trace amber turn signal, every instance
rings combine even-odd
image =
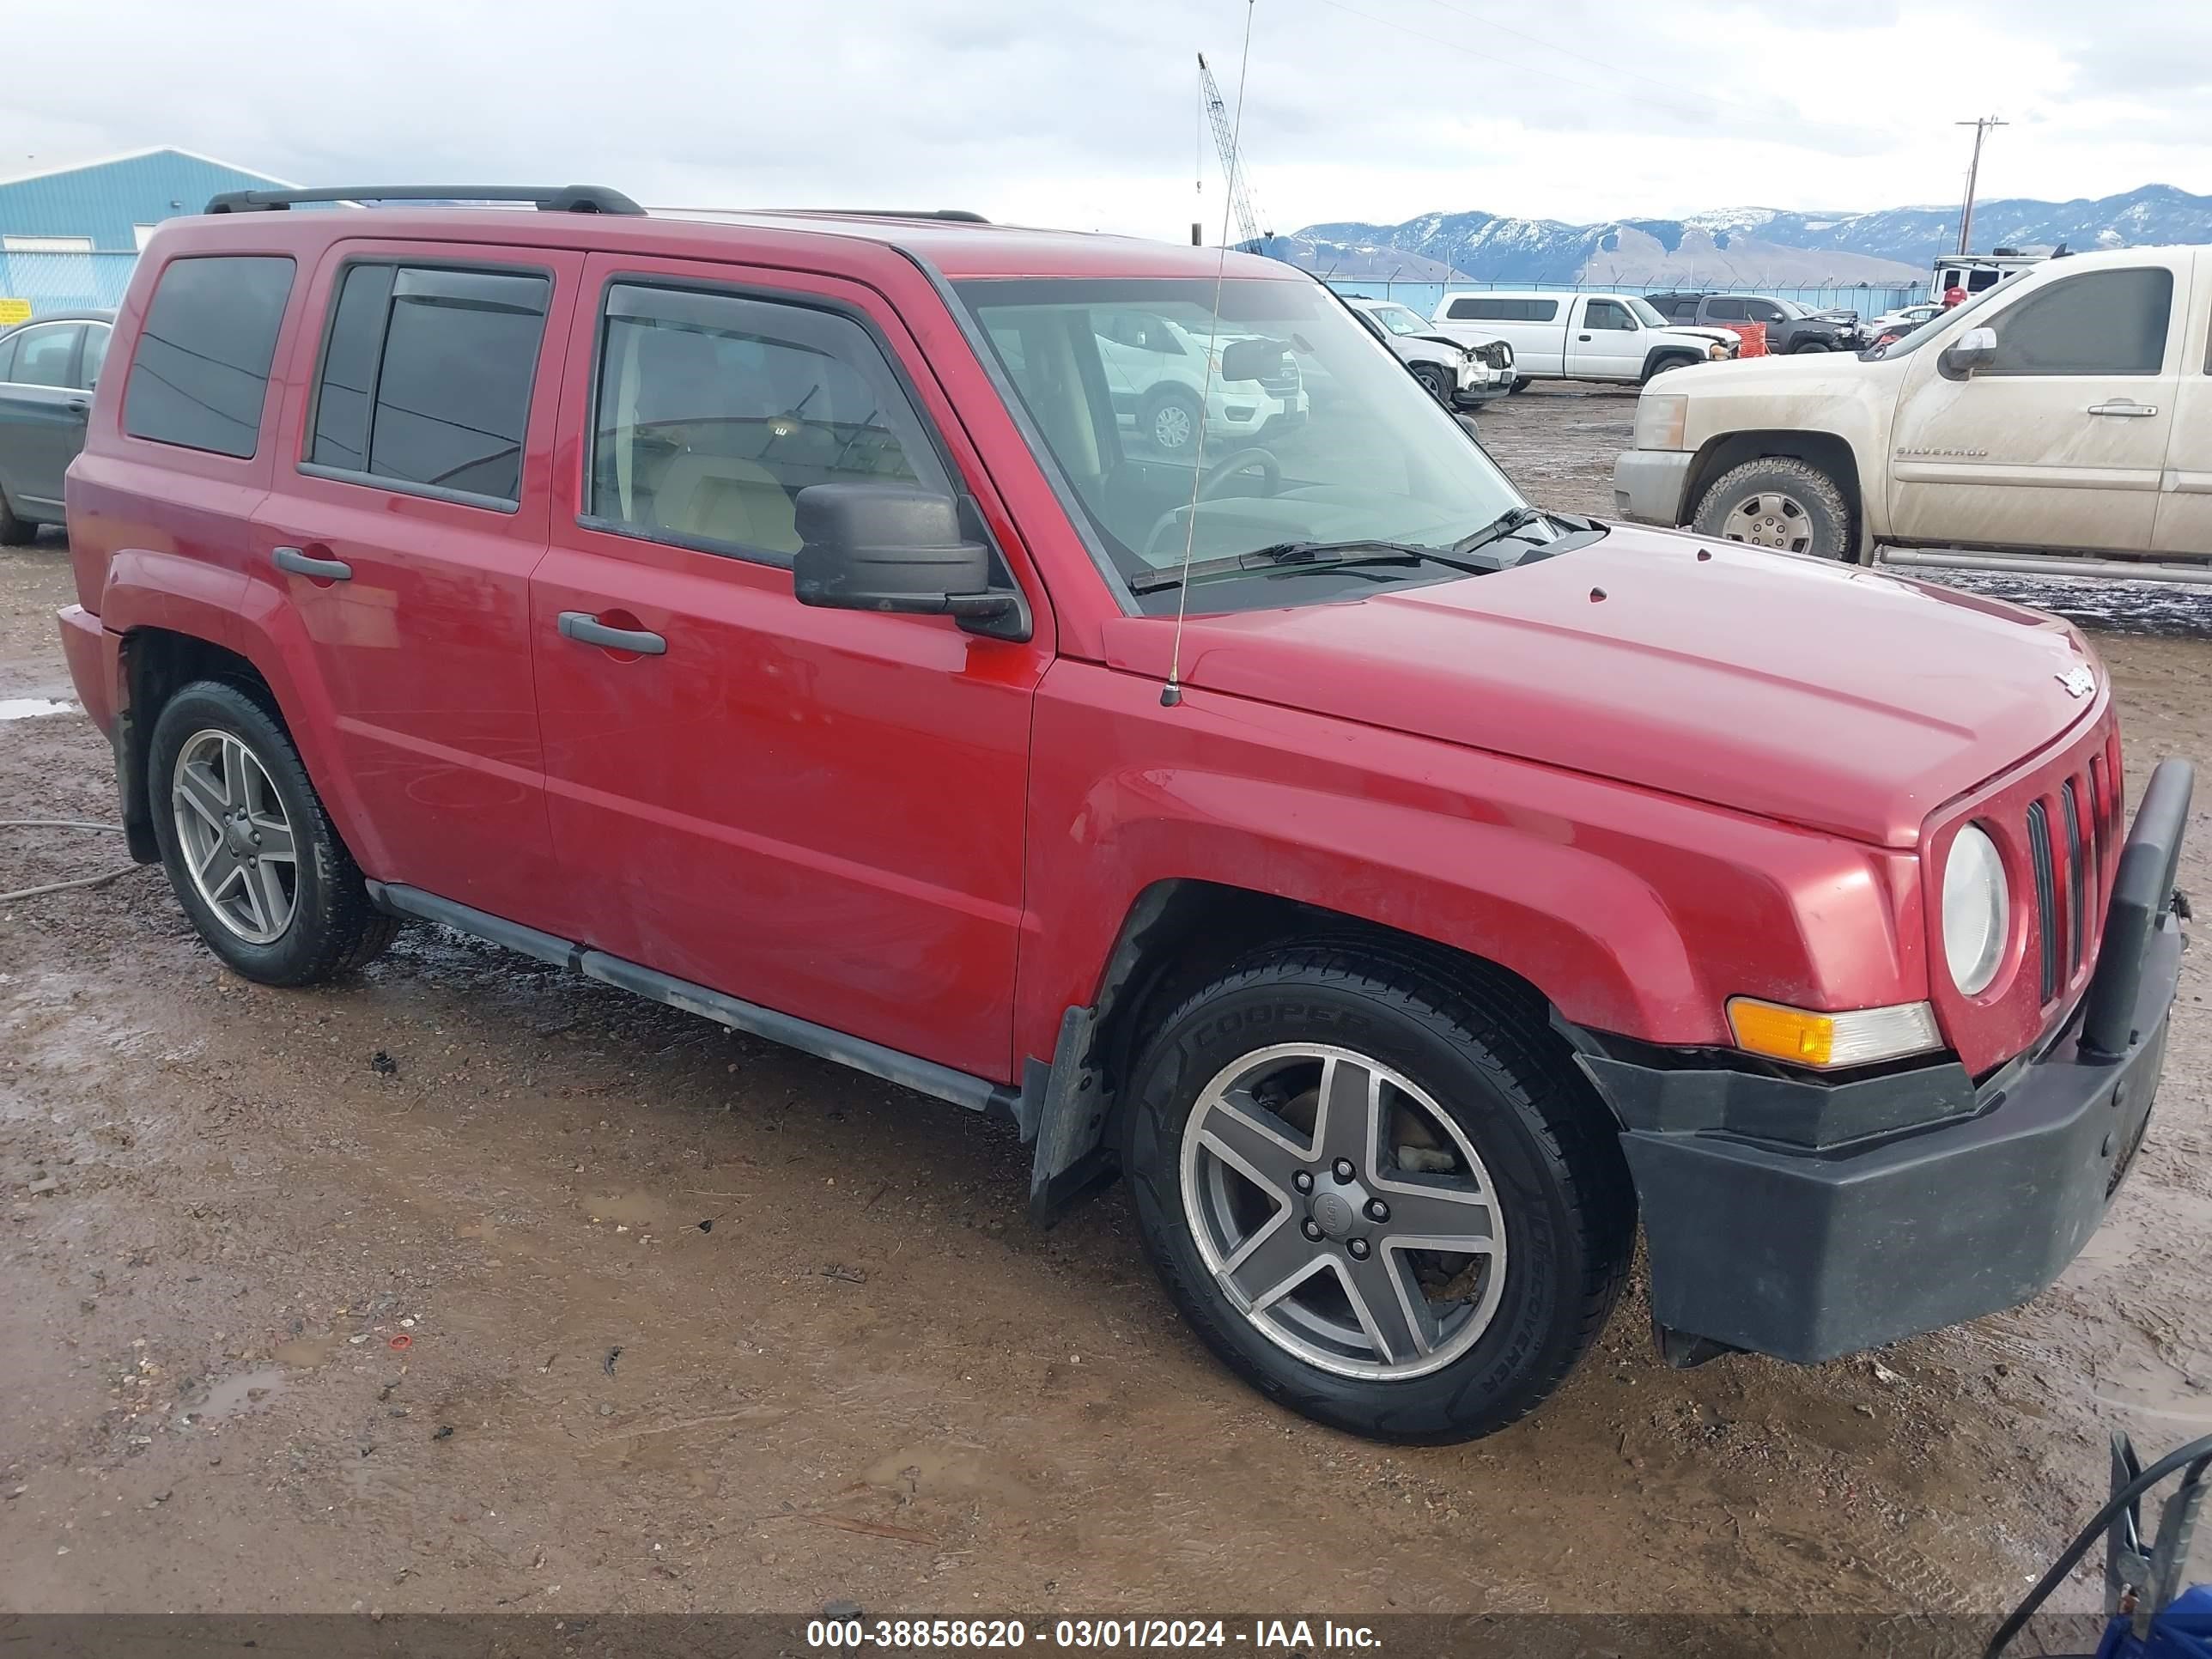
[[[1833,1013],[1808,1011],[1747,997],[1735,997],[1728,1003],[1728,1015],[1738,1048],[1797,1065],[1825,1069],[1863,1065],[1941,1048],[1941,1040],[1930,1006],[1924,1002]]]

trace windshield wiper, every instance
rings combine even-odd
[[[1467,554],[1512,536],[1521,530],[1546,519],[1548,515],[1529,506],[1521,505],[1508,509],[1486,526],[1455,543],[1450,550],[1456,554]]]
[[[1143,594],[1178,586],[1188,578],[1193,581],[1271,568],[1324,569],[1383,565],[1440,564],[1469,574],[1492,574],[1498,566],[1454,558],[1444,550],[1388,540],[1359,538],[1334,541],[1289,541],[1268,545],[1249,552],[1199,561],[1187,568],[1171,567],[1132,579],[1128,585],[1133,593]]]

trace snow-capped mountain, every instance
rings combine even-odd
[[[1959,211],[1954,205],[1858,212],[1814,212],[1752,207],[1711,210],[1678,220],[1633,219],[1583,226],[1472,212],[1425,215],[1395,226],[1346,222],[1319,224],[1272,241],[1267,251],[1325,274],[1431,282],[1458,276],[1481,281],[1802,284],[1905,282],[1924,279],[1931,259],[1955,244]],[[2154,184],[2121,195],[2057,204],[2027,199],[1991,200],[1978,204],[1973,239],[1977,248],[2049,248],[2063,242],[2078,252],[2101,247],[2212,241],[2212,198]]]

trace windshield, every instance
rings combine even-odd
[[[1428,332],[1433,326],[1409,308],[1401,305],[1388,304],[1367,308],[1392,333],[1401,335],[1414,335]]]
[[[1645,327],[1661,328],[1671,326],[1669,320],[1645,300],[1638,296],[1626,296],[1626,301],[1631,310]]]
[[[1525,503],[1466,430],[1326,289],[1306,280],[1234,278],[1218,286],[1212,280],[1047,278],[965,281],[956,285],[1073,495],[1091,537],[1147,613],[1173,614],[1180,591],[1156,585],[1183,566],[1297,545],[1380,542],[1446,551]],[[1462,579],[1466,572],[1421,558],[1351,564],[1323,558],[1194,582],[1188,600],[1193,612],[1312,603],[1393,586]]]

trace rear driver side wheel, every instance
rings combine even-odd
[[[236,685],[204,680],[183,688],[161,708],[149,743],[149,790],[157,838],[168,880],[204,941],[234,972],[266,985],[300,986],[333,979],[368,962],[390,943],[399,924],[371,904],[361,872],[330,821],[287,732],[260,700]]]
[[[1508,1008],[1379,950],[1321,945],[1281,950],[1227,973],[1167,1016],[1134,1071],[1123,1152],[1146,1250],[1190,1325],[1231,1368],[1279,1403],[1331,1425],[1385,1441],[1446,1443],[1494,1432],[1535,1407],[1558,1386],[1601,1329],[1622,1284],[1632,1237],[1633,1204],[1614,1127],[1561,1044],[1531,1010]]]

